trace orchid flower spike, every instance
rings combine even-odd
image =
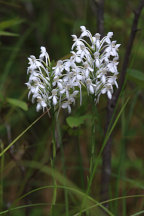
[[[76,98],[80,94],[80,104],[82,104],[82,86],[85,86],[88,94],[93,96],[95,102],[98,103],[101,95],[106,94],[110,100],[114,91],[114,86],[118,87],[117,79],[118,75],[118,69],[117,69],[119,57],[118,52],[119,44],[112,40],[113,32],[110,32],[104,37],[102,39],[100,34],[96,32],[93,36],[91,33],[85,26],[80,26],[81,32],[80,36],[72,35],[73,40],[73,44],[70,53],[72,54],[70,58],[65,60],[60,60],[57,62],[55,67],[52,67],[49,56],[47,52],[45,47],[42,46],[40,55],[38,59],[32,55],[28,58],[29,64],[27,71],[29,76],[29,80],[26,84],[29,90],[28,97],[32,96],[32,102],[37,101],[36,111],[54,108],[60,110],[61,108],[67,109],[70,114],[72,104],[75,104]]]

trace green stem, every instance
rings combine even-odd
[[[52,155],[53,155],[51,159],[51,165],[53,169],[53,173],[54,172],[55,166],[56,150],[56,140],[55,136],[56,120],[56,115],[54,111],[54,109],[52,113],[54,114],[52,116],[54,120],[53,119],[52,125],[53,123],[52,128],[52,136],[53,134],[52,143],[52,152],[53,150]],[[53,215],[54,207],[56,203],[57,187],[57,185],[54,173],[53,174],[53,182],[54,186],[53,195],[52,204],[50,212],[50,215],[54,216]]]
[[[128,98],[125,103],[122,107],[115,120],[112,125],[110,129],[108,127],[108,131],[107,132],[101,148],[99,153],[97,157],[97,159],[94,163],[94,166],[88,182],[87,190],[86,191],[86,195],[83,199],[82,203],[82,207],[86,204],[86,197],[90,192],[91,187],[93,179],[95,175],[98,164],[99,159],[100,159],[104,148],[109,138],[117,123],[119,119],[127,104],[129,100],[129,98]],[[82,212],[82,208],[81,209],[79,216],[81,216]],[[110,124],[111,126],[111,121]]]
[[[93,116],[92,117],[92,128],[91,132],[92,130],[91,135],[91,151],[90,166],[90,176],[91,176],[94,165],[95,153],[95,135],[96,131],[95,126],[95,120],[96,112],[96,108],[97,107],[93,106],[92,111]]]
[[[58,139],[60,147],[61,153],[62,167],[64,174],[65,177],[66,175],[66,168],[65,163],[64,150],[62,141],[61,132],[59,124],[59,121],[57,117],[56,123],[56,127],[58,135]],[[64,189],[65,203],[65,215],[68,216],[69,216],[69,205],[68,194],[68,190],[66,189]],[[66,182],[63,183],[65,187],[66,183]]]

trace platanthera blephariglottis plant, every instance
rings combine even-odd
[[[32,102],[37,101],[37,105],[36,109],[38,112],[41,108],[42,110],[48,109],[48,110],[52,108],[60,110],[61,108],[66,109],[67,107],[69,114],[71,111],[71,105],[76,103],[75,102],[77,95],[80,95],[80,105],[82,102],[82,92],[83,86],[87,89],[87,93],[92,95],[96,104],[98,102],[101,94],[107,94],[107,96],[110,100],[112,98],[113,90],[113,86],[116,86],[118,89],[117,78],[118,72],[117,67],[119,58],[118,51],[120,44],[116,44],[116,41],[111,40],[113,33],[109,32],[105,37],[101,38],[99,32],[92,36],[91,32],[87,30],[85,26],[81,26],[81,32],[80,37],[75,36],[77,35],[72,35],[74,42],[71,49],[71,57],[68,59],[58,61],[55,67],[52,67],[49,56],[47,52],[45,47],[41,47],[41,53],[38,60],[33,54],[28,58],[29,62],[29,66],[27,72],[29,75],[29,80],[26,84],[29,90],[28,98],[32,94]]]

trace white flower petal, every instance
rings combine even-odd
[[[89,88],[90,93],[93,94],[94,94],[94,89],[92,85],[90,85]]]
[[[37,112],[41,110],[41,108],[42,108],[40,103],[38,103],[36,107],[36,110]]]
[[[109,91],[107,91],[107,95],[110,100],[111,100],[112,96],[111,92]]]
[[[62,108],[65,109],[68,107],[68,103],[66,102],[62,104]]]
[[[57,100],[56,96],[53,96],[53,105],[55,106],[57,104]]]

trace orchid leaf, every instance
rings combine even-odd
[[[82,116],[71,116],[66,119],[66,121],[70,128],[71,127],[72,128],[81,126],[84,122],[86,119],[90,118],[90,115],[86,115]]]

